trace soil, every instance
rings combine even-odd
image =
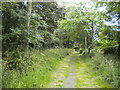
[[[75,55],[74,53],[72,57],[71,55],[70,62],[70,73],[65,82],[63,86],[63,88],[76,88],[76,77],[74,65],[74,61],[76,60],[76,52]]]

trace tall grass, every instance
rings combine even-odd
[[[3,83],[2,87],[5,88],[40,88],[45,87],[50,80],[51,77],[50,76],[51,71],[55,69],[59,63],[59,61],[61,61],[65,56],[70,54],[72,51],[73,50],[62,48],[64,49],[60,48],[62,49],[49,49],[41,51],[39,50],[32,49],[30,53],[30,58],[31,58],[30,62],[26,63],[27,64],[29,65],[25,65],[25,70],[23,66],[23,70],[24,69],[22,72],[18,70],[3,70]],[[26,68],[27,66],[27,70]],[[33,65],[30,65],[31,64]]]
[[[93,56],[91,60],[89,57],[88,65],[95,71],[97,75],[101,77],[104,81],[112,85],[114,89],[115,88],[116,88],[120,87],[120,80],[119,82],[120,78],[118,74],[119,70],[118,72],[119,68],[119,64],[120,64],[116,57],[117,56],[109,55],[103,55],[99,53],[96,53],[94,57]]]

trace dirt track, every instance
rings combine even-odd
[[[76,52],[75,55],[74,53],[72,57],[71,55],[70,62],[70,73],[66,80],[64,86],[63,84],[63,88],[76,88],[76,77],[74,65],[74,61],[76,60]]]

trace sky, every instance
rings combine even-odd
[[[91,7],[92,2],[89,2],[89,1],[91,1],[91,0],[57,0],[58,5],[60,5],[60,6],[65,6],[66,8],[70,6],[74,6],[75,5],[75,3],[79,3],[79,2],[85,2],[87,7]],[[117,18],[114,18],[112,19],[112,22],[103,21],[106,23],[106,25],[110,25],[113,26],[113,25],[118,25],[118,21],[117,21]],[[97,11],[103,12],[103,11],[106,11],[106,7],[99,7],[97,10]],[[25,6],[27,4],[27,0],[24,1]],[[114,22],[113,24],[112,22]],[[89,3],[88,2],[89,2]],[[92,10],[91,11],[92,11]],[[120,22],[120,21],[119,22]]]
[[[64,1],[63,3],[62,0],[61,0],[57,2],[58,4],[62,6],[62,5],[66,7],[73,6],[76,4],[74,3],[78,3],[82,1],[86,3],[87,8],[88,7],[91,7],[90,3],[91,5],[92,3],[93,2],[89,2],[87,5],[87,2],[91,0],[65,0]],[[111,25],[109,26],[118,25],[118,23],[117,18],[113,18],[111,21],[111,22],[104,21],[106,25]],[[100,7],[96,10],[100,12],[106,11],[106,6],[102,7]],[[86,2],[84,1],[88,1]],[[92,10],[91,9],[91,11],[92,11]],[[119,22],[120,22],[120,21],[119,20]],[[114,23],[113,24],[113,22],[114,22]]]

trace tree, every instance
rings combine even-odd
[[[2,45],[3,47],[3,59],[5,62],[6,60],[8,64],[7,65],[11,66],[12,69],[14,65],[16,67],[16,63],[20,63],[26,60],[27,59],[24,59],[29,57],[29,49],[30,47],[39,49],[45,47],[52,47],[54,43],[58,43],[59,40],[53,38],[55,38],[54,32],[57,27],[57,21],[63,19],[64,17],[63,8],[58,6],[56,3],[45,3],[31,2],[31,1],[25,4],[22,2],[2,2],[2,16],[3,28],[2,26],[3,33],[2,37],[3,41]],[[21,56],[24,60],[18,60]],[[48,16],[50,15],[51,17]],[[11,63],[12,65],[9,64]],[[54,44],[55,45],[57,44]]]
[[[76,6],[72,6],[68,8],[68,14],[66,16],[66,20],[63,20],[58,23],[60,23],[59,30],[58,28],[59,33],[62,38],[63,42],[63,44],[66,43],[66,39],[67,40],[71,42],[72,40],[72,44],[70,44],[74,46],[74,44],[75,44],[82,48],[86,51],[88,51],[87,49],[95,47],[93,45],[93,44],[95,36],[94,33],[95,33],[94,26],[95,25],[100,24],[101,21],[98,21],[100,22],[97,21],[101,19],[98,17],[100,13],[95,11],[94,9],[91,13],[89,10],[90,8],[91,10],[91,7],[87,7],[86,8],[85,3],[78,3],[80,4],[76,4]],[[69,44],[68,42],[67,47]],[[64,36],[63,34],[64,32]]]
[[[120,11],[119,10],[120,6],[120,2],[99,2],[95,5],[97,5],[97,7],[101,7],[106,6],[107,11],[106,12],[106,16],[105,14],[106,18],[106,21],[108,21],[112,23],[112,19],[115,18],[117,18],[118,22],[120,18]],[[119,44],[120,40],[119,42],[120,38],[119,35],[120,37],[119,30],[119,26],[118,28],[118,32],[117,30],[117,26],[116,28],[117,24],[116,26],[113,27],[114,31],[112,29],[112,32],[117,32],[117,35],[115,34],[117,37],[113,37],[112,40],[113,38],[113,42],[116,42],[116,38],[118,38],[117,41],[117,43],[114,43],[114,45],[116,45],[117,46],[118,44],[118,46],[117,53],[119,58],[120,53],[120,49],[118,48],[120,48],[120,44]],[[113,33],[113,35],[114,35],[114,34]],[[113,45],[113,44],[112,44],[112,45]]]
[[[27,30],[25,31],[29,32],[30,28],[31,15],[32,9],[32,0],[29,0],[28,3],[27,17],[26,26],[27,24],[26,28],[27,26]],[[24,58],[28,58],[29,56],[29,46],[28,37],[28,33],[25,32],[24,34],[25,42],[24,43],[25,47],[25,51],[24,56],[25,54]],[[26,37],[27,37],[27,38],[26,39]]]

